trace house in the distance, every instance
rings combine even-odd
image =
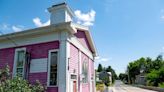
[[[14,33],[2,35],[0,37],[0,68],[3,68],[8,63],[11,69],[12,77],[18,76],[23,78],[27,80],[32,84],[38,79],[43,85],[47,86],[47,92],[95,92],[94,62],[94,58],[96,55],[96,51],[95,46],[88,27],[83,26],[72,22],[73,17],[73,13],[66,3],[62,3],[51,6],[48,10],[52,16],[50,18],[51,24],[48,26],[36,28]]]
[[[112,84],[112,73],[110,72],[103,71],[99,72],[96,72],[96,82],[109,82],[109,84]]]

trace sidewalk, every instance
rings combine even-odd
[[[113,92],[113,87],[108,87],[106,88],[105,88],[104,92]]]
[[[107,87],[109,88],[104,88],[106,89],[102,92],[115,92],[113,90],[113,87]],[[101,92],[102,91],[95,91],[97,92]]]
[[[154,87],[150,86],[138,85],[131,85],[133,86],[141,88],[146,89],[152,90],[160,92],[164,92],[164,88]]]

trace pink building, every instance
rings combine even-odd
[[[50,19],[52,23],[48,26],[31,29],[20,32],[13,33],[0,36],[0,68],[3,68],[7,63],[11,69],[12,77],[17,75],[28,80],[31,84],[38,80],[47,87],[47,92],[95,92],[94,58],[96,55],[96,51],[95,46],[88,27],[83,26],[72,22],[73,13],[66,3],[59,3],[61,4],[54,5],[48,9],[51,15]]]

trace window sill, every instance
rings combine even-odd
[[[53,87],[59,87],[57,86],[46,86],[50,88]]]

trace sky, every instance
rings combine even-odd
[[[137,59],[141,57],[150,57],[154,58],[158,55],[164,51],[164,0],[67,0],[67,2],[72,9],[75,14],[74,22],[90,27],[90,30],[93,36],[96,47],[99,55],[95,63],[95,68],[100,62],[104,67],[111,66],[115,69],[116,73],[118,74],[125,71],[128,63]],[[0,0],[0,31],[6,34],[8,33],[22,31],[28,29],[49,25],[50,21],[50,15],[47,8],[58,2],[61,2],[61,0],[18,0],[4,0]]]

